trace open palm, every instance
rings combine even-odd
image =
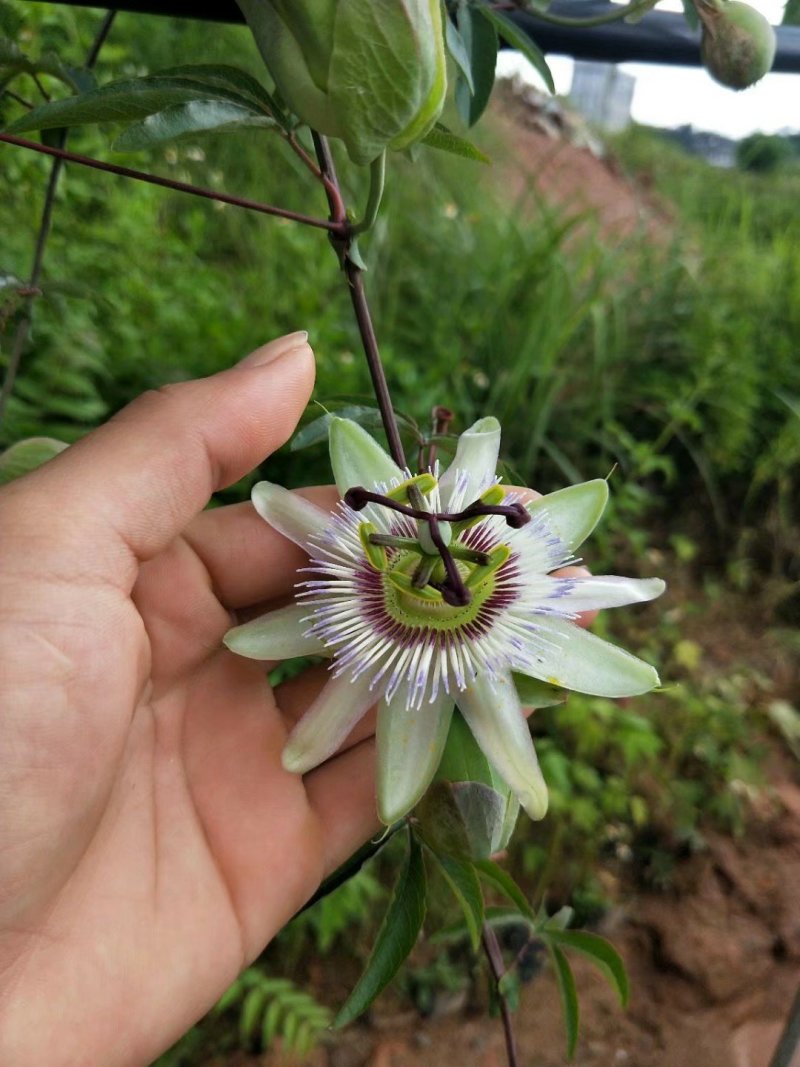
[[[303,779],[282,770],[279,756],[288,729],[317,692],[321,679],[313,672],[271,691],[263,665],[239,659],[220,647],[235,612],[288,595],[302,560],[297,550],[263,524],[248,504],[199,513],[211,492],[239,478],[289,437],[313,383],[313,359],[304,339],[294,335],[266,346],[232,371],[146,396],[53,462],[0,492],[0,902],[0,1062],[29,1067],[145,1065],[200,1016],[337,865],[375,829],[370,727],[341,754]]]

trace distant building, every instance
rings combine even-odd
[[[735,166],[737,142],[731,139],[716,133],[696,129],[689,124],[672,129],[666,129],[661,132],[668,138],[678,143],[683,149],[691,154],[699,156],[714,166],[727,168]]]
[[[635,77],[620,71],[614,64],[583,61],[575,61],[570,97],[573,105],[594,125],[603,131],[616,132],[625,129],[631,122],[631,106],[635,85]]]

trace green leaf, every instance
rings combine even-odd
[[[377,408],[360,405],[344,405],[319,417],[308,423],[294,436],[289,447],[289,451],[294,452],[302,450],[323,441],[327,441],[331,420],[335,417],[347,418],[370,430],[382,429],[383,424],[380,412]]]
[[[699,26],[699,19],[694,4],[691,0],[682,0],[683,12],[686,22],[692,30],[697,30]],[[789,0],[786,11],[792,2],[800,3],[800,0]],[[784,13],[784,21],[786,16]]]
[[[446,44],[449,53],[468,85],[470,93],[474,94],[475,88],[471,68],[470,57],[463,39],[454,22],[449,17],[445,19],[446,37]]]
[[[578,1037],[579,1021],[579,1007],[576,986],[569,962],[559,948],[554,945],[549,945],[555,969],[561,999],[567,1034],[567,1055],[571,1060],[574,1055]]]
[[[497,991],[503,997],[510,1012],[517,1012],[519,1004],[521,984],[518,972],[515,967],[507,971],[500,979],[497,985]]]
[[[409,850],[405,865],[398,880],[388,909],[377,935],[373,949],[364,971],[356,986],[339,1012],[333,1024],[335,1028],[341,1028],[364,1012],[395,975],[415,945],[424,920],[426,883],[421,847],[409,832]]]
[[[192,101],[224,100],[240,106],[246,113],[269,115],[266,107],[258,107],[247,95],[220,85],[209,85],[191,78],[153,75],[148,77],[116,82],[77,96],[55,101],[36,107],[14,122],[9,129],[12,133],[106,122],[133,122]]]
[[[266,88],[246,71],[230,65],[220,64],[186,64],[158,71],[154,76],[163,79],[176,79],[180,81],[190,81],[206,88],[218,91],[225,91],[238,97],[249,100],[253,105],[273,117],[282,124],[289,122],[284,110]]]
[[[525,32],[504,13],[493,8],[485,0],[481,0],[477,9],[507,43],[524,55],[542,78],[551,93],[555,95],[555,87],[552,75],[544,55],[540,49]]]
[[[55,55],[46,55],[34,60],[26,56],[13,41],[6,38],[0,38],[0,80],[7,81],[19,74],[39,75],[44,74],[58,79],[75,91],[80,91],[81,77],[74,69],[66,66]]]
[[[601,971],[617,994],[623,1007],[627,1006],[629,995],[629,981],[623,961],[616,949],[605,939],[595,934],[584,931],[552,930],[545,927],[541,932],[551,945],[564,946],[582,954],[591,960]]]
[[[536,709],[553,706],[565,703],[569,692],[564,689],[520,673],[514,672],[512,675],[515,686],[521,702],[524,706]]]
[[[66,443],[47,437],[32,437],[16,443],[0,454],[0,485],[5,484],[32,471],[46,462],[68,447]]]
[[[484,902],[481,888],[472,863],[468,860],[457,858],[451,855],[441,854],[431,850],[433,855],[464,914],[473,950],[479,949],[484,916]]]
[[[273,119],[261,113],[229,101],[219,100],[193,100],[186,103],[174,105],[164,110],[148,116],[141,122],[127,128],[113,144],[115,150],[138,150],[200,134],[229,132],[246,127],[260,126],[273,128],[277,125]]]
[[[241,999],[242,989],[241,981],[237,979],[222,995],[213,1008],[214,1013],[222,1013]]]
[[[521,923],[526,923],[533,928],[533,925],[527,917],[521,916],[519,910],[515,908],[492,906],[485,907],[485,921],[491,925],[499,928],[511,926],[519,927]]]
[[[494,861],[489,859],[476,862],[475,869],[487,879],[514,904],[524,918],[532,923],[536,924],[536,916],[530,904],[521,889],[510,875]]]
[[[248,1045],[254,1036],[262,1013],[265,1006],[268,994],[267,989],[260,984],[250,990],[244,1000],[241,1011],[239,1032],[241,1042],[244,1046]]]
[[[476,146],[466,139],[454,134],[442,124],[437,123],[422,140],[422,143],[432,148],[438,149],[460,157],[490,165],[492,160]]]
[[[491,21],[482,16],[483,12],[461,4],[457,12],[457,27],[467,52],[472,77],[473,91],[463,76],[459,76],[456,86],[455,98],[459,114],[466,125],[470,127],[476,123],[485,109],[494,84],[498,45],[497,33]]]
[[[443,755],[435,778],[456,784],[465,783],[469,788],[463,790],[455,789],[454,794],[470,837],[472,856],[479,858],[505,848],[515,827],[519,811],[519,801],[487,759],[458,709],[456,709],[451,720],[450,729]],[[484,785],[501,799],[504,806],[502,821],[498,821],[499,810],[493,815],[491,811],[496,800],[488,793],[479,796],[474,787]],[[487,849],[481,845],[481,825],[492,837]],[[482,820],[475,817],[480,813],[476,809],[480,809]],[[492,816],[491,828],[488,820]]]

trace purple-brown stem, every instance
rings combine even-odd
[[[405,470],[407,465],[404,451],[381,358],[364,285],[362,272],[349,255],[351,237],[347,231],[349,226],[346,210],[329,145],[326,138],[314,132],[313,136],[316,154],[325,185],[332,221],[346,228],[342,239],[332,238],[348,283],[348,287],[371,378],[373,389],[380,412],[391,455],[400,468]]]
[[[482,932],[482,942],[495,984],[500,1004],[500,1008],[505,1038],[508,1067],[518,1067],[518,1054],[511,1015],[507,1000],[499,988],[500,981],[505,973],[505,968],[499,943],[495,932],[490,923],[484,922]]]
[[[343,225],[335,222],[310,216],[243,197],[239,197],[203,187],[109,163],[8,134],[0,133],[0,142],[24,148],[54,157],[62,161],[73,162],[86,167],[151,184],[259,213],[281,218],[328,231],[335,235],[341,235],[345,229]]]

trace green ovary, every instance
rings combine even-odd
[[[404,552],[393,561],[389,569],[381,575],[384,594],[384,603],[388,615],[402,625],[416,629],[431,629],[443,632],[454,632],[474,622],[478,617],[483,606],[495,591],[497,570],[493,570],[475,587],[471,588],[472,597],[469,604],[462,606],[453,606],[445,602],[440,593],[428,585],[422,589],[402,588],[391,580],[393,575],[401,579],[410,579],[419,563],[419,556],[411,552]],[[467,578],[471,567],[458,563],[463,578]]]

